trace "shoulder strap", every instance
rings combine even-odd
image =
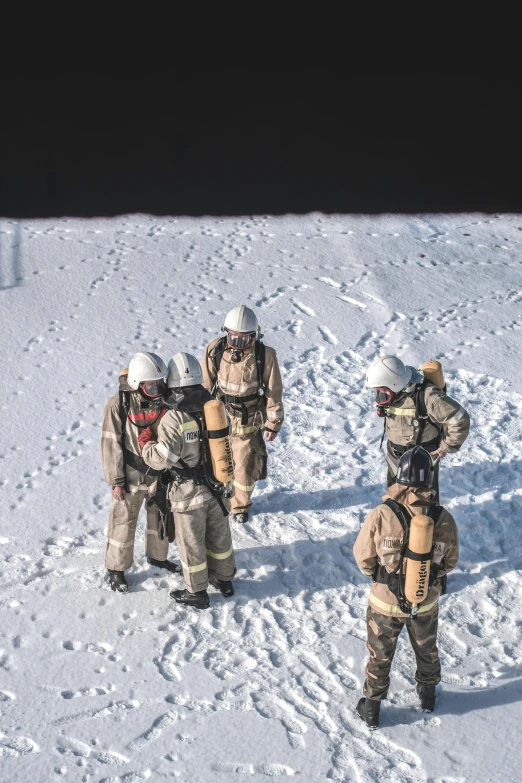
[[[257,367],[257,380],[259,396],[263,395],[265,390],[264,377],[266,350],[264,343],[259,340],[256,340],[255,345],[255,355]]]
[[[394,513],[399,520],[404,531],[405,535],[405,542],[407,534],[409,537],[409,528],[411,519],[411,515],[407,509],[403,505],[392,499],[388,498],[383,503],[388,506]]]
[[[438,505],[433,505],[435,506],[432,506],[429,512],[429,516],[433,519],[434,525],[436,524],[443,510],[444,510],[442,506]]]
[[[126,424],[128,416],[129,404],[129,392],[120,389],[119,394],[119,413],[122,429],[120,443],[122,449],[123,463],[123,472],[125,481],[124,485],[125,491],[128,491],[126,472],[127,455],[126,442]]]
[[[216,371],[218,375],[222,356],[226,348],[226,337],[222,337],[215,345],[211,355]]]
[[[126,420],[127,422],[129,407],[129,392],[121,390],[119,392],[119,416],[122,423],[122,431],[125,432]]]
[[[421,444],[423,433],[429,417],[428,416],[425,400],[425,395],[426,387],[433,384],[425,378],[422,383],[417,385],[414,398],[415,400],[415,414],[419,423],[416,441],[416,445]]]
[[[401,504],[394,500],[388,498],[384,502],[394,513],[400,522],[404,532],[403,540],[398,565],[387,577],[387,583],[389,588],[396,597],[402,611],[406,614],[410,614],[411,610],[411,605],[407,600],[404,594],[404,578],[403,567],[404,559],[408,552],[411,515],[407,509]]]

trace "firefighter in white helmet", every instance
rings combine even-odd
[[[250,308],[242,305],[231,310],[226,317],[221,330],[227,333],[225,337],[215,339],[207,346],[202,363],[205,387],[217,398],[224,402],[232,425],[232,447],[234,462],[234,494],[231,500],[232,519],[238,522],[247,522],[252,504],[251,496],[257,481],[267,477],[267,452],[265,442],[274,441],[282,425],[284,416],[281,375],[275,350],[261,342],[257,317]]]
[[[438,475],[439,461],[449,453],[457,452],[469,434],[470,420],[468,413],[460,404],[446,394],[446,386],[438,387],[414,367],[405,365],[398,357],[388,355],[376,358],[367,369],[365,386],[374,390],[378,416],[384,417],[384,433],[387,437],[387,450],[386,459],[388,467],[387,487],[396,482],[397,468],[401,456],[415,445],[421,445],[430,452],[435,462],[434,485],[438,498]]]
[[[164,400],[167,389],[165,381],[167,369],[162,359],[153,353],[141,352],[132,357],[128,369],[120,373],[120,392],[110,398],[105,408],[102,427],[101,454],[105,479],[112,488],[112,499],[107,534],[107,541],[105,562],[111,587],[114,591],[127,592],[128,587],[124,572],[133,564],[134,541],[138,516],[143,503],[147,503],[147,520],[145,550],[149,564],[173,571],[180,571],[179,566],[167,559],[169,539],[165,515],[157,504],[161,495],[161,488],[158,483],[159,471],[151,470],[140,458],[138,435],[143,427],[151,427],[155,433],[165,411]]]
[[[143,461],[154,469],[167,469],[172,480],[169,496],[176,529],[176,539],[184,576],[185,590],[173,590],[170,594],[176,602],[200,609],[209,607],[207,588],[209,582],[227,597],[234,594],[232,581],[235,571],[234,555],[228,519],[228,502],[225,496],[226,487],[215,480],[205,443],[206,435],[203,405],[212,398],[208,391],[203,388],[201,366],[195,357],[186,353],[178,353],[169,361],[167,382],[170,392],[166,400],[168,409],[155,434],[152,430],[144,430],[139,437]]]

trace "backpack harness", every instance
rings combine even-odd
[[[142,458],[130,450],[126,446],[126,424],[128,418],[133,426],[140,430],[153,425],[159,420],[166,410],[164,406],[158,410],[157,416],[151,421],[146,419],[142,426],[130,416],[130,396],[131,392],[123,390],[119,390],[119,415],[122,426],[122,432],[120,442],[123,455],[123,463],[125,479],[125,490],[128,491],[125,469],[127,465],[136,470],[143,475],[156,476],[160,475],[163,471],[159,470],[155,470],[146,465]]]
[[[415,443],[414,445],[421,445],[428,450],[437,449],[440,445],[442,437],[442,427],[429,418],[425,401],[425,391],[428,386],[434,386],[434,384],[425,377],[422,383],[416,384],[413,394],[415,406],[415,416],[413,420],[413,425],[418,427]],[[430,442],[422,444],[422,438],[425,427],[428,421],[439,430],[439,435]],[[393,450],[396,457],[400,457],[404,453],[412,447],[410,446],[403,446],[389,442]],[[384,428],[380,443],[381,449],[386,432],[386,427],[387,407],[383,411],[377,410],[378,415],[384,417]]]
[[[209,437],[222,437],[230,433],[228,427],[215,433],[210,434],[204,427],[204,420],[201,412],[191,411],[190,415],[194,418],[198,426],[201,447],[198,463],[193,467],[189,466],[185,461],[180,458],[175,466],[170,467],[165,473],[169,474],[170,482],[175,481],[179,483],[190,480],[197,484],[206,486],[217,501],[224,516],[228,516],[229,512],[221,498],[229,496],[228,489],[220,482],[215,479],[212,469],[212,462],[209,445]]]
[[[130,415],[130,396],[131,392],[120,389],[119,394],[119,415],[122,426],[122,433],[120,441],[123,458],[123,468],[125,480],[124,489],[128,491],[126,472],[127,465],[146,476],[159,477],[155,494],[147,502],[148,507],[153,504],[157,506],[159,513],[158,537],[162,541],[166,536],[171,543],[175,538],[174,520],[168,496],[169,483],[166,470],[156,470],[148,466],[140,456],[126,448],[126,427],[127,419],[138,429],[143,429],[157,422],[166,412],[165,405],[159,409],[157,415],[152,421],[145,419],[145,423],[141,425],[134,421]]]
[[[255,356],[257,371],[257,392],[246,396],[236,396],[223,393],[219,388],[217,378],[212,391],[212,396],[215,397],[230,405],[234,412],[241,413],[241,425],[244,426],[248,423],[248,409],[245,403],[257,400],[258,404],[255,406],[256,412],[265,392],[264,375],[266,350],[264,343],[257,339],[255,340]],[[218,342],[210,355],[216,370],[216,376],[219,376],[219,370],[222,357],[227,347],[227,338],[223,337]]]
[[[412,552],[409,548],[409,542],[410,524],[412,516],[405,506],[392,499],[388,498],[384,504],[390,508],[398,519],[403,530],[403,540],[398,565],[393,571],[388,572],[383,564],[377,563],[372,577],[374,582],[386,585],[397,599],[401,611],[405,614],[412,614],[412,605],[406,598],[404,592],[404,558],[419,561],[432,560],[434,549],[427,553],[420,554]],[[438,578],[440,582],[442,596],[446,591],[446,576],[438,577],[438,571],[443,569],[442,565],[436,565],[432,563],[430,567],[429,587],[431,587]],[[438,505],[432,505],[428,515],[432,518],[435,526],[444,508]]]

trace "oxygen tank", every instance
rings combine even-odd
[[[441,363],[436,360],[429,360],[423,364],[421,369],[424,376],[436,386],[441,389],[445,390],[445,382]]]
[[[413,559],[406,554],[407,559],[406,568],[404,592],[406,598],[412,605],[413,609],[412,614],[416,614],[416,608],[426,597],[428,593],[431,560],[429,556],[432,547],[434,523],[430,516],[420,515],[415,515],[411,518],[408,549],[413,555],[426,555],[426,559]]]
[[[224,404],[218,400],[210,400],[204,404],[203,410],[206,427],[208,434],[213,473],[217,481],[226,485],[233,479],[233,463],[229,432],[229,427]]]

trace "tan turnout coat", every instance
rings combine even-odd
[[[282,381],[276,351],[265,345],[265,364],[263,378],[266,393],[260,398],[257,394],[257,369],[254,344],[245,350],[241,362],[231,362],[229,350],[225,350],[221,359],[218,378],[212,356],[221,338],[217,338],[208,345],[202,362],[204,385],[211,393],[217,381],[217,398],[221,399],[224,394],[242,398],[255,394],[255,399],[244,403],[248,414],[246,422],[242,421],[242,414],[239,408],[229,403],[224,403],[231,421],[231,441],[234,463],[234,494],[231,500],[231,510],[233,514],[247,512],[252,505],[251,496],[257,481],[267,477],[267,453],[263,435],[263,429],[279,432],[284,418],[282,394]]]
[[[429,417],[424,428],[421,443],[429,443],[438,437],[438,429],[430,420],[442,426],[443,438],[440,446],[448,453],[457,452],[469,434],[470,420],[468,413],[461,405],[436,386],[427,386],[425,393],[425,405]],[[414,423],[416,419],[415,412],[415,401],[413,395],[403,392],[392,404],[386,408],[386,434],[390,442],[402,446],[412,446],[416,443],[418,428]]]
[[[124,471],[124,463],[121,445],[122,423],[119,410],[119,395],[114,395],[108,401],[105,408],[103,418],[101,444],[101,458],[105,481],[112,486],[124,486],[126,477],[128,491],[134,493],[140,490],[148,490],[149,494],[154,494],[156,482],[146,482],[145,476],[127,464]],[[141,430],[132,423],[131,418],[137,421],[141,427],[151,424],[153,433],[157,434],[162,415],[157,411],[140,410],[141,398],[140,392],[130,392],[130,415],[126,423],[126,448],[130,451],[139,456],[140,452],[138,440],[138,435]]]
[[[381,504],[371,511],[366,518],[356,540],[353,551],[357,565],[364,575],[372,577],[377,563],[383,564],[389,573],[398,566],[403,537],[403,530],[400,522],[394,513],[388,506]],[[448,511],[443,510],[435,526],[433,539],[434,549],[433,563],[443,568],[438,572],[440,576],[448,573],[456,566],[459,555],[458,533],[454,519]],[[432,490],[411,488],[395,483],[388,490],[383,500],[390,498],[404,505],[412,515],[427,514],[432,503]],[[368,600],[374,611],[388,616],[409,617],[401,611],[395,596],[386,585],[373,582]],[[419,606],[418,613],[434,610],[437,606],[441,591],[440,586],[436,581],[430,589],[426,598]]]
[[[227,582],[233,578],[235,571],[234,555],[228,519],[223,513],[223,508],[207,487],[190,479],[172,483],[169,495],[175,523],[177,544],[187,590],[194,592],[207,589],[209,574]],[[180,460],[193,469],[198,465],[202,446],[198,424],[191,414],[178,410],[169,410],[164,416],[158,429],[158,443],[150,442],[143,447],[142,457],[147,464],[156,469],[182,467]],[[223,499],[222,503],[226,506],[228,501]]]
[[[157,443],[151,442],[147,443],[143,449],[142,458],[150,467],[159,470],[176,466],[181,458],[189,467],[196,467],[200,457],[200,440],[198,424],[189,413],[177,410],[168,410],[162,420],[158,430]],[[184,512],[203,506],[212,496],[209,489],[203,485],[198,485],[193,481],[185,481],[180,484],[173,483],[170,495],[172,510]]]
[[[246,403],[249,413],[248,425],[241,425],[241,414],[233,410],[227,405],[227,409],[232,420],[233,429],[231,434],[246,434],[253,425],[257,428],[265,428],[278,432],[282,425],[284,417],[282,394],[282,381],[276,351],[265,345],[265,363],[264,374],[265,394],[258,405],[256,399]],[[221,338],[216,338],[207,347],[202,363],[204,381],[203,385],[211,392],[217,380],[219,391],[225,394],[242,397],[257,393],[257,370],[254,344],[245,350],[242,361],[235,363],[231,361],[229,351],[225,350],[222,356],[219,369],[219,378],[217,378],[214,361],[210,356]]]

